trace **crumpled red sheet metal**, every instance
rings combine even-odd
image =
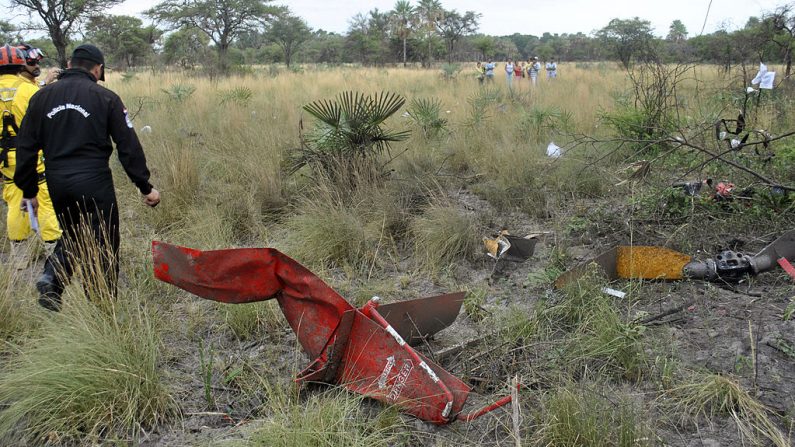
[[[510,398],[504,398],[483,410],[467,415],[460,414],[471,390],[465,383],[416,351],[406,341],[433,333],[450,324],[460,309],[463,293],[380,306],[377,299],[372,300],[360,309],[355,308],[313,273],[275,248],[251,248],[202,251],[154,241],[153,250],[155,276],[203,298],[228,303],[248,303],[275,298],[306,353],[314,360],[295,379],[300,382],[311,381],[340,384],[350,390],[397,406],[402,410],[421,419],[442,425],[457,419],[470,420],[509,402]],[[390,307],[389,321],[379,311]]]

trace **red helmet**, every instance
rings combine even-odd
[[[35,65],[46,56],[41,49],[35,48],[28,44],[23,43],[16,47],[24,52],[25,60],[27,65]]]
[[[22,66],[26,65],[26,61],[25,54],[22,50],[16,47],[13,47],[8,44],[4,44],[0,49],[0,66]]]

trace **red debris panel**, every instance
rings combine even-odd
[[[464,292],[379,306],[377,297],[359,309],[355,308],[316,275],[291,258],[272,248],[250,248],[201,251],[153,241],[154,272],[157,278],[206,299],[233,304],[275,299],[308,356],[314,360],[298,376],[295,380],[339,384],[354,392],[397,406],[403,411],[424,420],[441,425],[460,419],[468,421],[510,402],[510,395],[473,414],[460,414],[471,389],[466,384],[412,348],[410,344],[435,333],[451,324],[459,312]]]

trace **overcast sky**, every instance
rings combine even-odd
[[[582,32],[587,34],[606,25],[613,18],[631,18],[637,16],[652,23],[657,35],[664,37],[672,21],[678,19],[685,24],[690,36],[699,34],[706,18],[706,34],[724,27],[729,30],[741,28],[750,16],[759,16],[789,2],[785,0],[679,0],[534,0],[491,1],[481,0],[442,0],[442,5],[447,9],[455,9],[460,12],[470,10],[481,13],[480,32],[491,35],[509,35],[515,32],[539,36],[545,32],[560,34]],[[384,11],[391,10],[396,0],[299,0],[281,1],[277,0],[273,3],[288,5],[293,12],[305,19],[312,28],[343,33],[347,30],[350,18],[360,12],[365,13],[374,8]],[[112,12],[134,15],[158,2],[152,0],[128,1],[112,10]]]
[[[482,14],[479,32],[491,35],[509,35],[517,32],[539,36],[546,32],[562,34],[581,32],[588,34],[605,26],[613,18],[628,19],[636,16],[651,22],[658,36],[665,37],[672,21],[678,19],[685,24],[690,36],[699,35],[706,18],[705,34],[722,28],[732,30],[742,27],[750,16],[759,16],[793,0],[598,0],[548,0],[544,1],[516,0],[511,1],[463,0],[441,0],[445,9],[455,9],[460,12],[471,10]],[[312,28],[343,33],[347,30],[350,18],[359,12],[366,13],[374,7],[386,12],[394,6],[395,0],[275,0],[274,4],[288,5],[293,12],[305,19]],[[116,14],[136,15],[157,3],[157,0],[129,0],[110,10]],[[0,0],[0,4],[7,6],[9,0]],[[1,8],[11,13],[10,8]]]

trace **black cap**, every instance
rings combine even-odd
[[[101,51],[96,46],[89,44],[83,44],[74,49],[72,56],[73,59],[81,59],[91,61],[102,66],[99,80],[105,81],[104,72],[104,57]]]

